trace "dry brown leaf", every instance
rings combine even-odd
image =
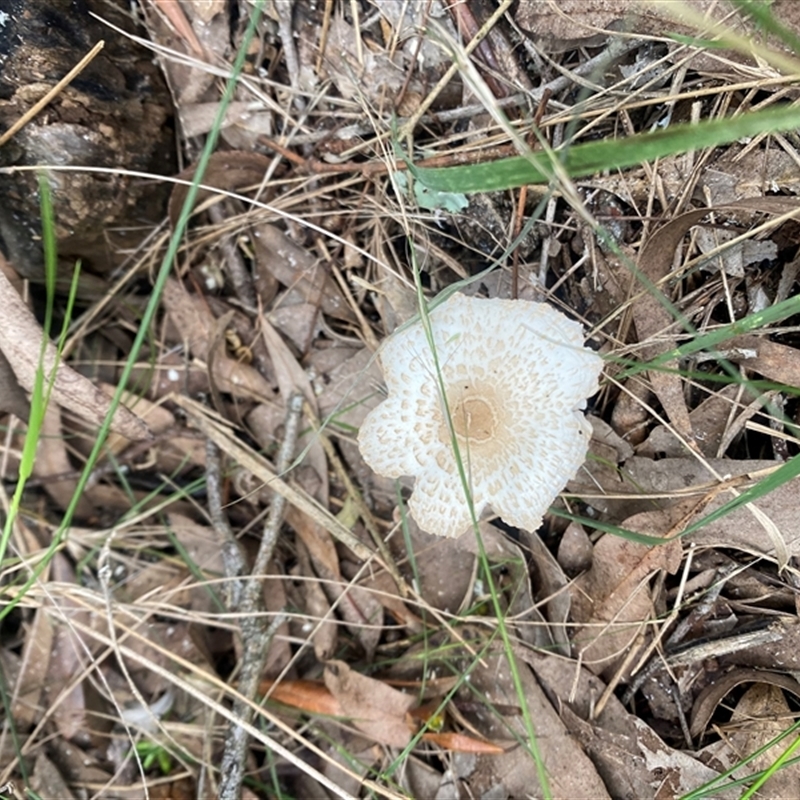
[[[209,189],[203,189],[198,192],[195,202],[196,206],[212,196],[221,197],[222,192],[240,192],[246,189],[259,186],[271,164],[270,159],[257,153],[237,151],[219,151],[212,154],[202,180],[202,185],[220,190],[220,192],[214,192]],[[176,225],[189,190],[188,185],[176,184],[171,195],[169,203],[169,216],[172,227]],[[196,164],[177,175],[180,180],[191,182],[196,170]]]
[[[114,591],[115,598],[122,602],[152,602],[155,598],[168,604],[205,613],[217,610],[207,586],[197,584],[190,571],[190,565],[183,565],[170,559],[164,559],[151,562],[143,562],[138,569],[129,571],[126,579],[118,584]],[[224,574],[221,548],[218,536],[211,527],[199,525],[188,517],[174,510],[167,514],[169,525],[168,529],[172,532],[192,563],[212,579]],[[166,534],[156,534],[155,538],[160,543]]]
[[[39,752],[36,757],[29,787],[38,796],[44,798],[59,798],[59,800],[74,800],[75,796],[70,790],[64,778],[54,763],[43,753]]]
[[[188,138],[202,135],[207,133],[214,127],[219,109],[219,102],[206,102],[185,104],[181,111],[182,134]],[[243,101],[234,101],[229,104],[221,124],[223,129],[247,119],[250,114],[250,103]]]
[[[275,395],[272,387],[255,368],[231,358],[225,352],[224,343],[215,334],[217,323],[210,310],[201,297],[187,293],[177,280],[171,279],[166,284],[162,301],[169,317],[195,357],[208,362],[212,344],[216,344],[213,359],[213,378],[219,389],[234,396],[269,401]]]
[[[20,385],[30,393],[33,389],[40,360],[43,332],[37,321],[4,273],[0,269],[0,302],[4,311],[0,316],[0,347],[12,368]],[[48,341],[45,346],[42,362],[45,378],[56,371],[51,400],[99,428],[110,411],[111,399],[93,384],[58,358],[55,346]],[[153,437],[147,425],[125,406],[120,405],[112,417],[111,429],[134,441],[143,441]],[[5,261],[0,253],[0,263]]]
[[[53,760],[58,764],[60,769],[72,784],[84,786],[90,785],[103,786],[110,786],[112,779],[111,774],[98,766],[96,760],[88,756],[85,750],[56,736],[48,744],[48,750]],[[141,788],[136,799],[123,787],[115,787],[114,796],[120,800],[138,800],[141,796]]]
[[[431,38],[418,35],[428,25],[430,11],[427,6],[416,3],[408,3],[403,0],[387,0],[379,4],[378,9],[389,27],[389,31],[384,30],[384,42],[387,44],[396,40],[410,59],[417,59],[420,70],[423,66],[429,70],[437,70],[439,75],[452,64],[451,54]],[[457,39],[458,33],[450,17],[440,13],[434,6],[433,11],[436,16],[436,21],[453,40]]]
[[[293,505],[286,509],[286,522],[291,526],[307,548],[316,573],[324,580],[340,581],[342,576],[339,570],[339,558],[332,537],[323,527],[300,512]]]
[[[194,13],[205,23],[209,21],[218,14],[225,13],[227,6],[226,0],[189,0],[189,4]]]
[[[604,41],[610,34],[608,26],[625,16],[624,1],[616,0],[561,0],[557,3],[546,0],[535,0],[520,5],[514,14],[516,22],[525,31],[538,39],[544,40],[544,45],[550,52],[572,48],[576,42]]]
[[[294,393],[301,393],[318,419],[318,415],[316,397],[307,373],[301,366],[279,334],[267,320],[262,318],[260,322],[262,336],[266,344],[284,405],[288,403]],[[325,506],[328,501],[328,474],[327,459],[321,443],[316,435],[311,434],[298,438],[298,449],[306,451],[304,462],[314,470],[319,481],[318,489],[311,493]]]
[[[345,716],[337,699],[322,682],[305,680],[286,680],[277,682],[272,680],[262,680],[259,686],[259,693],[265,695],[266,699],[276,701],[311,714],[318,714],[330,716]]]
[[[755,25],[743,14],[731,16],[730,4],[709,0],[688,0],[684,3],[644,3],[639,0],[531,0],[518,5],[515,17],[517,23],[549,52],[559,52],[582,46],[600,45],[620,30],[635,34],[662,37],[666,32],[697,36],[698,30],[683,12],[682,5],[703,19],[723,21],[725,29],[736,33],[748,40],[755,36]],[[698,54],[691,63],[691,68],[706,71],[727,71],[731,69],[730,61],[753,63],[757,59],[729,50],[719,51],[698,49]],[[793,0],[775,0],[770,9],[774,18],[795,31],[800,33],[800,22]],[[771,44],[779,52],[783,49],[777,41]],[[680,55],[685,56],[685,47],[680,47]]]
[[[411,732],[406,715],[415,703],[414,697],[392,688],[385,683],[353,671],[344,661],[329,661],[326,665],[324,676],[325,684],[335,698],[344,715],[350,718],[354,726],[377,741],[395,747],[405,747],[411,739]]]
[[[595,545],[590,570],[576,579],[572,588],[573,619],[582,626],[575,631],[574,639],[588,668],[599,673],[621,656],[641,630],[644,622],[653,618],[654,610],[648,580],[662,569],[673,575],[680,566],[682,555],[681,544],[677,539],[658,546],[643,545],[606,533]],[[689,507],[680,506],[670,512],[646,512],[627,519],[623,524],[627,529],[657,537],[676,532],[675,527],[696,504],[692,502]]]
[[[19,384],[9,362],[0,349],[0,414],[10,413],[27,422],[30,409],[30,404],[26,394]]]
[[[490,523],[479,522],[480,532],[484,551],[489,561],[502,563],[504,567],[506,591],[510,599],[508,611],[518,625],[518,634],[523,641],[535,647],[550,649],[555,646],[554,630],[548,624],[539,607],[534,601],[531,586],[531,576],[526,557],[521,547]],[[458,548],[477,556],[478,552],[477,538],[472,535],[466,535],[457,539],[455,543]]]
[[[307,609],[313,619],[326,619],[332,627],[330,641],[335,642],[335,626],[330,618],[328,602],[323,602],[325,596],[331,604],[335,604],[339,613],[346,621],[348,629],[364,648],[367,661],[371,661],[382,632],[383,606],[372,592],[356,585],[349,584],[342,578],[338,556],[331,536],[323,527],[313,522],[293,508],[288,508],[286,518],[308,550],[313,568],[304,570],[309,577],[319,577],[323,580],[324,598],[314,599],[320,588],[313,579],[303,590],[309,602],[314,602],[314,609],[309,605]]]
[[[17,680],[13,688],[12,703],[12,715],[16,725],[22,729],[26,729],[38,720],[43,710],[42,696],[46,683],[46,679],[53,650],[54,631],[52,622],[42,608],[37,608],[32,621],[27,630],[21,658]]]
[[[413,552],[416,568],[413,575],[416,590],[429,606],[455,615],[470,603],[477,568],[474,550],[461,546],[462,540],[475,538],[466,536],[456,540],[448,540],[422,531],[409,515],[407,519],[408,537],[408,551],[406,547],[406,537],[394,536],[389,541],[389,547],[396,562],[401,563],[408,558],[407,552]],[[396,585],[392,591],[397,592]]]
[[[672,748],[665,744],[649,726],[637,717],[633,717],[633,723],[636,733],[636,743],[639,758],[644,760],[645,768],[656,778],[650,782],[657,800],[680,797],[719,776],[716,772],[708,767],[703,760],[677,749]],[[738,792],[731,792],[718,795],[728,800],[740,797]]]
[[[650,386],[640,375],[626,382],[626,392],[620,394],[612,410],[611,424],[614,430],[632,444],[636,445],[642,442],[646,436],[646,429],[651,419],[650,412],[646,406],[650,398]]]
[[[571,603],[571,595],[567,589],[568,580],[559,563],[537,533],[522,532],[522,539],[529,551],[532,574],[531,582],[536,586],[536,597],[544,603],[544,612],[549,626],[549,631],[557,650],[567,657],[570,653],[569,635],[566,624],[569,618]]]
[[[794,387],[800,387],[800,351],[794,347],[771,341],[765,336],[746,335],[736,337],[725,344],[725,355],[728,359],[760,374],[765,378]]]
[[[176,513],[169,513],[167,516],[171,530],[193,563],[202,571],[222,576],[225,572],[219,535],[213,527],[198,524],[186,516]]]
[[[639,342],[643,345],[638,352],[642,361],[648,361],[675,347],[674,336],[665,335],[674,322],[673,317],[660,299],[655,285],[670,272],[676,248],[689,228],[704,217],[709,211],[702,209],[681,215],[660,228],[647,239],[640,252],[638,265],[643,274],[654,286],[653,291],[646,291],[632,304],[632,313]],[[664,370],[650,370],[648,374],[653,390],[661,402],[671,422],[679,435],[692,446],[693,440],[691,424],[683,390],[683,377],[675,370],[677,363],[671,362],[664,365]]]
[[[552,797],[596,799],[609,798],[608,793],[593,764],[567,729],[528,666],[519,665],[518,670],[522,685],[522,691],[535,727],[539,749],[550,784]],[[525,737],[525,728],[521,715],[492,713],[491,706],[514,708],[518,706],[519,700],[505,655],[491,654],[478,661],[470,672],[470,692],[485,699],[490,707],[471,716],[470,720],[481,735],[496,743],[508,742],[511,730],[518,736]],[[521,797],[541,795],[536,767],[526,748],[513,746],[500,755],[479,755],[468,775],[462,777],[474,797],[482,797],[495,786],[492,796]],[[500,787],[506,794],[498,795]]]
[[[729,423],[729,415],[737,400],[747,402],[752,396],[745,388],[738,385],[731,384],[708,396],[695,408],[689,414],[695,442],[703,455],[707,457],[719,457],[724,454],[718,451]],[[689,455],[689,451],[666,426],[658,425],[651,432],[647,439],[637,451],[639,456],[681,457]]]
[[[149,792],[151,800],[194,800],[197,796],[196,783],[194,777],[187,777],[176,780],[172,780],[163,784],[156,784],[150,788]],[[257,795],[246,787],[242,790],[241,800],[258,800]],[[120,800],[128,800],[128,798],[120,797]]]
[[[191,422],[226,453],[238,461],[240,465],[287,499],[291,505],[287,508],[287,522],[291,511],[295,511],[324,526],[326,530],[334,533],[338,541],[344,544],[359,558],[366,560],[376,559],[379,565],[382,561],[326,508],[278,476],[267,462],[250,448],[244,447],[222,427],[210,422],[207,410],[203,405],[184,397],[176,396],[174,401],[186,410],[191,418]]]
[[[272,136],[275,116],[271,110],[253,109],[253,103],[242,100],[234,100],[228,107],[222,120],[221,135],[234,151],[256,148],[258,136]],[[219,109],[219,102],[214,101],[207,103],[187,103],[181,107],[181,130],[185,137],[201,136],[213,129]]]
[[[303,302],[290,303],[291,293],[287,293],[276,300],[272,310],[266,316],[270,323],[284,335],[295,347],[300,354],[306,355],[309,351],[315,338],[321,331],[319,306]]]
[[[706,260],[702,267],[705,271],[718,272],[722,270],[726,275],[736,278],[744,278],[747,267],[765,261],[772,261],[778,258],[778,245],[772,240],[761,241],[750,239],[729,244],[739,237],[739,232],[734,230],[696,226],[692,230],[695,245],[702,254],[716,253],[717,254]],[[718,252],[720,248],[724,248],[722,252]]]
[[[60,408],[50,405],[46,410],[42,424],[41,436],[37,449],[37,455],[33,467],[33,475],[43,481],[44,488],[60,509],[65,510],[71,502],[77,485],[78,475],[69,459],[61,421]],[[85,520],[92,516],[95,510],[89,496],[84,495],[79,498],[75,511],[77,518]]]
[[[573,576],[577,575],[591,567],[593,548],[591,540],[585,530],[579,523],[571,521],[560,539],[557,554],[558,561],[568,575]]]
[[[708,190],[710,203],[715,206],[747,198],[763,197],[767,192],[782,191],[789,191],[796,194],[800,189],[800,180],[795,159],[788,153],[775,147],[749,150],[743,155],[734,148],[725,149],[720,157],[703,171],[701,185]]]
[[[673,790],[667,796],[676,797],[717,777],[717,773],[689,755],[673,750],[635,716],[627,711],[613,693],[598,716],[592,719],[596,706],[596,699],[604,695],[607,686],[587,669],[546,654],[528,652],[525,657],[550,695],[557,698],[561,718],[571,734],[580,744],[604,779],[605,786],[612,796],[641,798],[661,796],[657,794],[665,779],[665,775],[654,767],[660,762],[671,762],[675,771],[667,776],[667,785]],[[738,793],[723,793],[724,800],[736,800]],[[684,788],[678,791],[676,784]]]
[[[172,0],[153,0],[143,5],[151,38],[160,45],[179,54],[187,54],[195,63],[179,57],[164,58],[162,65],[173,95],[176,108],[180,116],[184,106],[202,99],[220,96],[212,87],[217,79],[215,70],[196,65],[197,61],[222,65],[230,62],[231,41],[228,15],[220,12],[225,0],[195,0],[190,4],[176,2]],[[154,12],[156,6],[161,13]]]
[[[336,14],[330,25],[327,44],[324,54],[324,62],[328,75],[344,98],[365,97],[370,104],[380,108],[385,106],[387,99],[391,100],[397,95],[407,79],[402,63],[402,51],[392,60],[386,51],[375,51],[357,45],[358,30],[346,21],[343,16]]]
[[[569,694],[562,698],[561,717],[570,733],[581,746],[602,776],[607,790],[614,797],[653,798],[657,789],[656,779],[642,756],[634,729],[631,734],[627,730],[604,726],[588,721],[574,712],[568,703]],[[706,777],[696,785],[716,777],[714,771],[706,768]],[[634,728],[632,719],[628,727]],[[667,745],[662,743],[664,750],[668,750]],[[735,800],[729,796],[725,800]]]
[[[376,281],[373,302],[381,318],[382,330],[387,335],[419,313],[418,299],[412,285],[407,280],[400,277],[392,270],[385,269],[380,272],[381,278]]]
[[[388,612],[394,620],[411,634],[420,634],[424,628],[422,620],[412,612],[398,593],[397,585],[393,577],[385,571],[379,571],[363,577],[360,585],[373,593],[375,597]]]
[[[611,426],[595,416],[588,416],[592,426],[592,435],[586,462],[576,476],[568,482],[567,491],[580,493],[581,487],[586,488],[592,485],[601,485],[607,488],[621,483],[620,468],[635,453],[628,440],[623,439]],[[621,394],[615,407],[619,408],[627,394]]]
[[[245,418],[246,428],[264,452],[270,452],[280,445],[282,430],[286,420],[286,412],[277,402],[255,404]],[[245,472],[237,478],[237,489],[243,497],[247,497],[253,502],[258,501],[265,505],[269,503],[270,493],[262,484],[257,484],[252,477],[251,473]]]
[[[72,631],[63,617],[70,618],[74,613],[85,617],[87,612],[77,611],[69,611],[62,608],[56,613],[48,609],[55,630],[45,683],[47,700],[47,705],[52,708],[52,716],[59,734],[65,741],[69,741],[90,728],[87,712],[84,679],[78,678],[83,672],[91,647],[86,647],[79,636]]]
[[[309,623],[313,625],[310,634],[315,656],[322,663],[334,655],[338,638],[338,633],[336,621],[331,612],[331,606],[326,593],[312,568],[309,549],[303,540],[297,542],[298,572],[305,579],[299,587],[299,593],[302,598],[298,604],[304,609],[306,619],[296,626],[301,628],[299,634],[308,639],[307,627]]]
[[[194,665],[199,673],[214,674],[214,668],[208,661],[207,654],[201,650],[192,633],[192,623],[174,620],[169,622],[145,622],[131,627],[133,632],[125,637],[125,646],[138,655],[136,660],[131,659],[127,666],[130,673],[143,695],[147,697],[159,697],[168,691],[174,691],[174,686],[168,676],[174,669],[174,656]],[[108,619],[96,617],[95,624],[100,633],[108,633]],[[160,670],[153,669],[151,665],[156,665]]]
[[[285,403],[295,393],[301,393],[312,409],[316,411],[316,399],[307,373],[299,363],[276,329],[266,320],[262,319],[260,323],[262,336],[265,342],[273,364],[280,393]]]
[[[309,357],[309,368],[315,375],[314,385],[321,421],[329,421],[334,431],[346,425],[356,429],[362,424],[367,413],[381,401],[381,395],[377,388],[383,385],[383,376],[377,357],[366,348],[356,349],[349,347],[334,347],[324,350],[312,351]],[[337,443],[347,464],[356,475],[374,475],[366,466],[357,445],[351,437],[339,436]],[[393,490],[394,482],[375,476],[376,481],[385,482],[389,490]]]
[[[502,754],[506,750],[499,746],[464,734],[449,732],[442,733],[424,733],[422,737],[423,741],[429,742],[449,751],[454,752],[494,755]]]
[[[266,678],[272,678],[294,674],[291,665],[293,661],[293,652],[290,642],[289,623],[284,621],[277,629],[270,643],[265,664],[262,673]],[[264,606],[267,613],[273,618],[284,612],[288,605],[285,576],[272,564],[268,568],[268,573],[263,582],[264,588]],[[211,639],[216,639],[211,631]]]
[[[707,547],[730,547],[761,556],[776,558],[774,532],[778,531],[783,543],[781,547],[792,557],[800,553],[800,520],[797,514],[797,498],[800,479],[795,479],[784,484],[758,500],[755,505],[775,527],[771,532],[745,506],[691,534],[691,541]],[[657,461],[636,457],[626,462],[625,471],[630,477],[631,485],[644,493],[661,493],[666,497],[698,487],[696,497],[712,492],[719,483],[714,474],[735,478],[774,469],[780,464],[773,461],[737,461],[726,459],[707,459],[708,469],[695,459],[664,459]],[[709,514],[733,497],[730,493],[723,493],[711,501],[704,513]],[[644,508],[653,501],[638,501],[637,508]],[[667,499],[660,501],[662,505],[671,502]]]
[[[203,57],[205,53],[182,9],[180,3],[176,3],[171,0],[152,0],[154,3],[167,18],[177,33],[186,41],[197,56]]]
[[[159,400],[177,391],[181,391],[191,395],[209,391],[208,372],[199,365],[189,363],[183,354],[172,351],[167,351],[160,356],[157,362],[150,366],[134,367],[131,376],[131,384],[139,386],[147,384],[147,395],[153,400]]]
[[[375,763],[377,748],[374,743],[362,736],[353,736],[343,731],[334,731],[335,738],[329,741],[322,771],[339,789],[344,797],[358,797],[362,792],[365,779],[370,771],[371,766]],[[299,797],[316,795],[318,791],[316,786],[312,786],[305,792],[299,785],[294,794]],[[260,800],[260,798],[252,798],[252,800]],[[329,730],[334,726],[328,726]]]
[[[146,602],[155,596],[174,606],[185,607],[189,605],[189,590],[179,588],[189,576],[189,570],[167,560],[160,560],[153,562],[146,562],[116,587],[114,594],[116,599],[122,602]]]
[[[298,296],[293,302],[302,301],[316,307],[321,307],[325,314],[353,324],[358,324],[355,315],[345,299],[337,283],[325,269],[320,260],[314,257],[306,250],[297,245],[285,234],[272,224],[253,225],[252,240],[257,262],[257,270],[271,273],[282,284]]]
[[[366,662],[371,663],[378,645],[385,632],[383,624],[383,606],[378,597],[372,592],[360,585],[350,583],[339,592],[337,586],[329,586],[327,591],[338,599],[338,609],[347,624],[347,628],[364,650]],[[349,577],[354,570],[345,570],[345,575]],[[351,566],[348,562],[344,562],[343,567]]]
[[[152,450],[152,458],[158,464],[161,471],[174,476],[193,468],[205,466],[205,442],[198,437],[189,435],[177,424],[174,414],[161,404],[154,403],[143,397],[137,397],[126,391],[123,395],[123,401],[134,404],[138,414],[148,425],[156,437]],[[109,452],[119,456],[131,443],[119,434],[111,434],[108,439],[107,446]],[[110,388],[103,384],[107,392]]]

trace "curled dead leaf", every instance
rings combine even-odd
[[[719,703],[735,688],[745,683],[762,683],[778,687],[790,692],[800,699],[800,683],[788,675],[766,670],[744,669],[737,669],[716,679],[702,690],[696,700],[692,709],[690,728],[692,736],[697,737],[704,731]]]
[[[202,297],[187,293],[179,282],[171,279],[166,284],[163,296],[163,303],[170,318],[187,343],[192,355],[211,365],[213,352],[213,365],[211,369],[211,376],[219,390],[236,396],[265,401],[271,400],[274,394],[271,386],[255,368],[230,357],[225,353],[219,337],[214,335],[217,322]]]

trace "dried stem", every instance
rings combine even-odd
[[[249,580],[244,583],[239,607],[231,610],[241,614],[240,628],[243,646],[239,684],[239,698],[234,702],[233,713],[235,717],[249,723],[253,716],[251,702],[255,697],[263,670],[269,644],[274,633],[284,620],[284,615],[278,615],[267,627],[261,580],[271,559],[286,504],[286,498],[276,492],[273,496],[269,514],[264,527],[264,532]],[[241,725],[233,724],[228,728],[221,766],[220,800],[235,800],[240,797],[250,736]],[[304,397],[299,393],[291,396],[287,409],[285,434],[276,465],[278,474],[285,472],[291,461],[297,442]]]

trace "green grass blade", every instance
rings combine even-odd
[[[588,176],[601,171],[634,166],[644,162],[701,148],[718,146],[758,134],[791,130],[800,127],[800,107],[785,105],[775,108],[692,124],[680,124],[658,131],[639,134],[621,139],[612,139],[566,146],[553,152],[551,157],[541,152],[473,165],[438,168],[415,167],[413,173],[430,191],[464,193],[502,190],[529,184],[548,183],[553,175],[552,158],[559,158],[566,173],[572,177]]]
[[[691,524],[683,531],[682,536],[686,536],[723,517],[740,507],[756,500],[770,493],[786,483],[794,479],[800,475],[800,454],[783,464],[774,472],[717,509]]]
[[[609,358],[617,363],[629,364],[622,373],[615,376],[618,381],[640,373],[654,369],[663,369],[669,363],[703,351],[713,352],[717,348],[734,337],[755,331],[764,330],[800,312],[800,297],[791,297],[786,300],[711,331],[697,336],[677,347],[666,352],[647,362],[632,362],[621,359]]]
[[[18,478],[0,538],[0,563],[4,560],[15,520],[21,506],[22,496],[27,481],[33,473],[33,468],[44,418],[55,380],[56,369],[64,346],[77,290],[78,265],[74,274],[63,328],[59,340],[53,372],[47,377],[44,373],[44,357],[52,326],[55,297],[57,257],[54,216],[49,184],[45,175],[39,174],[39,181],[45,275],[46,299],[45,316],[38,363],[31,398],[31,408],[18,471]]]

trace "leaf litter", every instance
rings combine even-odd
[[[796,456],[798,361],[794,311],[768,316],[797,291],[796,136],[774,135],[559,186],[535,220],[539,191],[470,195],[467,207],[415,202],[391,175],[406,168],[397,151],[412,142],[418,162],[440,166],[514,154],[510,133],[526,136],[533,118],[551,145],[562,141],[570,114],[603,138],[794,96],[780,60],[769,62],[728,49],[701,49],[686,21],[671,24],[655,6],[636,21],[629,3],[522,3],[470,8],[450,3],[405,4],[386,1],[267,9],[252,45],[145,351],[138,359],[102,458],[73,509],[74,521],[57,553],[48,552],[117,383],[165,238],[155,235],[133,252],[125,274],[91,261],[106,300],[78,307],[81,341],[68,348],[3,563],[4,599],[20,601],[3,626],[0,661],[8,690],[0,778],[55,796],[431,796],[678,797],[731,771],[745,781],[774,762],[779,751],[745,759],[790,729],[797,705],[797,477],[704,526],[696,524]],[[593,432],[589,458],[538,531],[515,531],[481,520],[482,549],[471,534],[452,541],[424,534],[407,514],[410,480],[389,481],[372,474],[356,447],[357,428],[385,394],[375,351],[386,336],[416,314],[411,260],[417,259],[430,297],[468,278],[468,293],[551,301],[588,327],[592,346],[605,355],[607,380],[590,409]],[[146,28],[171,87],[188,181],[245,27],[249,3],[143,2]],[[0,330],[0,348],[8,362],[3,474],[7,494],[17,481],[41,329],[11,281],[3,297],[26,326]],[[770,777],[758,796],[789,796],[796,780],[791,764]],[[487,580],[488,569],[514,646],[503,646]],[[175,224],[188,187],[177,182],[164,218]],[[530,752],[523,710],[533,718],[540,765]],[[771,10],[796,31],[791,4],[775,2]],[[724,17],[731,30],[752,31],[742,14]],[[736,327],[754,313],[767,315],[764,325]],[[43,570],[26,593],[18,590],[38,564]],[[681,347],[708,334],[710,344],[698,351]],[[721,11],[697,0],[694,12]]]

